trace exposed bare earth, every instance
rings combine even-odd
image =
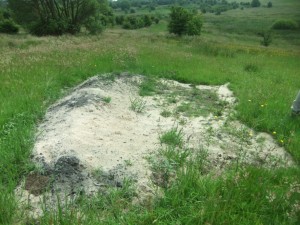
[[[176,127],[182,129],[187,147],[193,151],[201,148],[208,151],[210,162],[217,170],[221,170],[230,163],[237,160],[241,162],[269,166],[285,166],[293,164],[292,160],[282,147],[278,146],[270,135],[263,133],[257,133],[237,121],[227,120],[232,111],[236,100],[226,85],[220,86],[196,86],[200,90],[205,90],[218,95],[220,102],[225,102],[221,115],[216,116],[212,113],[194,116],[187,116],[183,113],[178,113],[174,116],[166,117],[161,116],[163,109],[172,112],[184,101],[179,97],[172,103],[166,104],[167,95],[162,93],[144,97],[138,96],[138,87],[145,77],[122,75],[113,81],[109,77],[93,77],[77,87],[68,95],[49,108],[44,121],[38,128],[33,154],[33,159],[38,169],[30,175],[16,191],[22,203],[28,203],[32,206],[31,211],[35,216],[42,213],[40,205],[42,195],[49,202],[47,206],[55,205],[57,195],[62,196],[67,196],[72,200],[83,192],[90,196],[108,187],[122,187],[124,178],[131,178],[136,184],[139,196],[153,195],[156,188],[150,178],[152,173],[145,157],[161,147],[159,136],[164,132]],[[159,80],[170,92],[180,89],[183,93],[195,87],[173,81]],[[137,113],[130,108],[136,99],[139,104],[146,103],[142,113]]]

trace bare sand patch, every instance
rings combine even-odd
[[[43,201],[50,209],[57,201],[57,196],[66,196],[70,199],[74,199],[83,193],[91,196],[100,191],[105,191],[106,187],[122,187],[124,179],[130,179],[136,184],[138,196],[153,195],[157,187],[151,179],[152,172],[146,158],[162,146],[158,138],[165,132],[175,127],[183,131],[185,144],[190,151],[196,151],[200,148],[206,149],[209,155],[208,159],[217,170],[221,170],[237,159],[242,163],[270,166],[284,166],[293,165],[292,159],[282,147],[278,146],[270,135],[263,133],[257,133],[237,121],[229,120],[229,115],[233,113],[233,108],[236,100],[227,85],[217,86],[194,86],[167,80],[157,80],[158,84],[163,85],[159,92],[154,93],[150,96],[139,97],[139,87],[146,77],[141,76],[132,76],[124,74],[113,79],[110,75],[93,77],[76,87],[66,96],[50,107],[46,114],[44,121],[39,125],[32,156],[34,162],[37,166],[37,171],[31,173],[23,183],[17,188],[16,193],[22,204],[29,204],[32,215],[42,215],[42,210],[40,206]],[[134,108],[133,104],[141,108],[140,112]],[[211,108],[206,108],[209,102]]]

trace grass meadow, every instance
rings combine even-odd
[[[186,170],[178,168],[178,177],[172,186],[164,190],[165,196],[143,206],[131,205],[132,191],[130,186],[117,190],[112,190],[108,196],[97,196],[93,200],[79,199],[77,208],[72,207],[67,211],[48,212],[37,222],[27,217],[22,210],[18,209],[13,190],[23,177],[35,168],[30,161],[30,155],[34,141],[35,127],[42,120],[48,106],[68,91],[72,87],[88,78],[97,74],[126,72],[173,79],[187,83],[217,85],[229,83],[237,99],[236,118],[258,131],[270,133],[293,157],[298,166],[300,161],[300,117],[290,117],[290,107],[300,87],[300,29],[292,31],[274,31],[272,44],[267,48],[260,45],[261,38],[256,32],[268,29],[277,18],[290,18],[300,22],[300,3],[296,0],[273,0],[273,8],[246,9],[242,10],[238,9],[225,12],[218,16],[211,14],[204,15],[205,21],[202,35],[198,37],[176,37],[166,33],[167,22],[162,20],[159,24],[139,30],[130,31],[117,28],[108,29],[98,36],[88,36],[83,34],[76,36],[46,37],[34,37],[24,33],[13,36],[0,34],[0,202],[0,224],[300,224],[300,166],[270,170],[260,167],[244,167],[229,169],[224,175],[216,177],[209,173],[203,173],[201,165],[205,163],[205,157],[200,156],[192,161],[186,161]]]

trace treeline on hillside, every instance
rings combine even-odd
[[[154,11],[158,7],[164,5],[177,5],[185,7],[192,7],[196,9],[200,9],[204,13],[208,12],[212,13],[216,13],[218,16],[222,12],[233,9],[241,8],[242,9],[249,7],[260,7],[261,5],[259,0],[244,1],[239,2],[235,1],[219,0],[119,0],[117,1],[111,1],[110,4],[113,9],[119,9],[125,12],[132,12],[136,9],[144,8],[150,11]],[[272,2],[268,2],[267,7],[272,7]]]
[[[116,20],[115,20],[117,25],[121,25],[123,29],[137,29],[151,26],[153,23],[158,24],[159,22],[159,18],[152,15],[129,15],[125,16],[123,15],[119,15],[121,16],[116,16]]]

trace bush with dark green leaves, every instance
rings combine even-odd
[[[148,27],[152,25],[152,20],[150,16],[149,15],[145,15],[143,16],[144,26],[147,27]]]
[[[252,0],[251,5],[253,7],[260,7],[261,4],[259,0]]]
[[[114,22],[113,16],[108,4],[107,0],[72,0],[72,4],[65,4],[66,2],[61,0],[41,1],[37,5],[35,0],[8,0],[9,6],[14,13],[16,20],[33,34],[38,36],[49,35],[61,35],[65,33],[75,34],[79,32],[84,25],[89,30],[94,30],[90,33],[96,33],[97,25],[100,31],[100,25],[105,23]],[[95,22],[96,18],[100,21]],[[91,24],[87,23],[91,22]]]
[[[116,24],[119,25],[123,25],[123,23],[125,19],[126,18],[122,15],[118,16],[116,16],[115,19]]]
[[[190,12],[182,7],[178,6],[175,6],[171,8],[170,21],[168,27],[169,32],[175,34],[179,36],[184,35],[200,35],[203,22],[201,15]]]
[[[103,30],[104,29],[103,22],[100,22],[102,21],[94,17],[92,18],[90,18],[85,25],[85,27],[89,33],[90,34],[95,35],[100,34]]]
[[[66,33],[69,28],[68,27],[69,24],[65,21],[63,20],[59,20],[50,19],[43,21],[41,20],[34,23],[30,26],[28,27],[31,34],[39,36],[53,35],[58,36],[63,34]],[[70,27],[70,31],[69,33],[75,33],[75,27]],[[74,31],[71,32],[71,29],[72,30]]]
[[[203,20],[201,15],[197,14],[198,15],[194,15],[190,21],[188,22],[187,27],[187,34],[190,35],[200,35],[202,26],[203,26]]]
[[[122,28],[125,29],[138,29],[151,26],[153,22],[157,23],[159,22],[159,18],[152,16],[152,17],[149,15],[130,15],[125,17],[123,16],[117,16],[116,18],[116,22],[118,25],[122,25]]]
[[[0,33],[15,34],[19,32],[19,28],[13,20],[9,19],[5,19],[0,21]]]
[[[268,46],[271,44],[272,40],[272,35],[271,31],[265,31],[260,34],[262,37],[263,38],[261,42],[262,45],[267,47]]]
[[[296,21],[292,20],[277,20],[272,26],[273,29],[278,30],[294,30],[298,28],[298,25]]]
[[[168,25],[169,32],[180,36],[186,34],[187,34],[187,25],[188,23],[191,19],[192,15],[187,10],[182,7],[176,6],[175,6],[171,8],[170,21]]]
[[[154,18],[151,19],[156,23],[154,24],[158,24],[160,20],[159,18],[156,17]]]
[[[124,20],[122,28],[123,27],[125,29],[137,29],[141,28],[145,26],[144,21],[142,18],[143,17],[138,16],[134,16],[130,15],[131,16],[127,16]]]
[[[271,8],[273,6],[272,2],[268,2],[267,5],[268,8]]]

